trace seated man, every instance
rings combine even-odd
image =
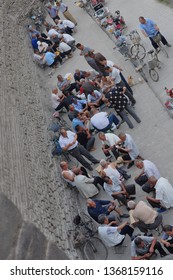
[[[73,94],[72,93],[72,92],[75,88],[76,93],[78,91],[78,87],[76,83],[72,83],[68,80],[62,77],[63,76],[59,74],[57,77],[58,81],[57,85],[59,89],[63,92],[63,94],[67,95],[67,93]]]
[[[86,70],[88,71],[84,72],[84,75],[85,81],[94,81],[99,75],[99,73],[93,69],[91,70]]]
[[[86,150],[90,151],[94,151],[97,149],[94,146],[95,141],[95,137],[91,135],[88,129],[83,126],[77,125],[76,125],[75,129],[77,133],[77,139],[80,144],[86,148]]]
[[[85,75],[83,74],[86,72],[78,69],[76,69],[74,74],[74,78],[75,82],[77,82],[80,87],[81,85],[81,81],[80,83],[81,79],[85,79]]]
[[[156,229],[162,222],[163,217],[150,207],[143,201],[139,201],[137,204],[133,201],[132,200],[127,203],[129,209],[131,209],[130,213],[131,219],[131,223],[133,227],[138,227],[140,231],[145,233],[146,236],[148,232],[148,230]]]
[[[121,144],[124,146],[117,146],[117,149],[121,151],[119,152],[125,152],[125,155],[122,156],[124,160],[130,160],[130,162],[128,166],[126,167],[128,168],[132,167],[134,164],[134,160],[137,158],[141,158],[139,154],[139,151],[137,146],[132,137],[128,134],[122,133],[122,132],[118,135],[120,139],[120,141],[116,144]]]
[[[99,112],[96,108],[92,107],[91,110],[92,117],[91,118],[91,123],[96,130],[100,131],[105,132],[112,129],[119,128],[121,123],[120,122],[118,118],[113,114],[112,113],[108,116],[107,112]],[[114,124],[114,127],[111,126]]]
[[[148,193],[154,190],[153,187],[153,186],[150,181],[150,178],[154,176],[157,179],[159,179],[161,176],[159,171],[154,163],[148,160],[144,160],[136,159],[135,162],[136,167],[140,169],[142,169],[142,171],[139,175],[135,177],[135,181],[138,185],[142,186],[143,191],[147,192]]]
[[[75,173],[74,181],[75,185],[79,192],[83,197],[87,199],[96,195],[100,192],[99,191],[94,184],[94,178],[89,178],[86,176],[81,174],[81,172],[80,168],[77,167],[73,169],[74,175]]]
[[[131,239],[134,229],[131,228],[126,222],[116,227],[115,221],[113,221],[109,223],[109,221],[106,215],[105,214],[101,214],[98,218],[98,222],[101,224],[98,228],[98,230],[99,236],[103,243],[108,247],[112,247],[122,245],[125,239],[125,235],[128,234]],[[112,227],[112,225],[115,225],[115,226]]]
[[[102,168],[101,172],[102,176],[101,174],[102,177],[106,176],[110,177],[111,176],[116,177],[122,182],[125,180],[123,179],[127,180],[132,177],[130,176],[132,175],[128,175],[127,173],[123,168],[119,167],[118,167],[116,162],[107,162],[106,160],[102,159],[100,162],[100,164]]]
[[[81,100],[74,98],[73,101],[72,105],[74,106],[75,110],[81,113],[87,110],[87,101],[85,100]]]
[[[71,35],[64,33],[63,32],[61,39],[62,37],[65,43],[66,43],[71,47],[72,51],[75,51],[76,47],[75,46],[75,40]]]
[[[163,228],[164,233],[162,234],[161,238],[161,242],[167,250],[168,250],[170,254],[173,254],[173,225],[165,225]]]
[[[136,237],[131,243],[131,256],[132,260],[146,260],[150,258],[155,252],[156,249],[160,254],[160,257],[163,257],[167,255],[167,254],[164,250],[161,245],[157,240],[157,239],[153,237],[143,236],[139,236],[141,237]]]
[[[95,158],[81,145],[80,146],[77,140],[77,135],[73,132],[69,130],[67,132],[65,129],[61,129],[60,132],[59,144],[63,150],[68,152],[74,157],[86,168],[92,171],[93,169],[89,163],[89,162],[85,160],[83,156],[84,156],[90,161],[95,164],[99,163],[99,161]]]
[[[69,111],[68,116],[70,121],[71,121],[75,118],[76,114],[78,111],[77,112],[72,104],[70,105],[69,106]]]
[[[88,94],[87,98],[88,104],[88,106],[93,107],[91,106],[99,107],[104,104],[104,97],[99,91],[95,90],[93,91],[89,94]]]
[[[87,202],[87,209],[90,216],[97,222],[98,222],[98,218],[100,214],[105,214],[107,217],[109,221],[109,223],[112,221],[116,221],[116,217],[115,216],[112,212],[113,211],[117,212],[120,218],[127,218],[130,216],[127,214],[122,214],[119,209],[116,208],[116,206],[115,201],[103,200],[92,199],[88,199]]]
[[[46,65],[45,54],[40,54],[38,49],[35,49],[34,52],[34,56],[33,54],[34,61],[40,65]]]
[[[48,66],[51,67],[56,68],[59,62],[61,65],[62,61],[62,58],[60,56],[53,53],[52,54],[51,48],[48,48],[46,53],[45,54],[45,60]]]
[[[55,110],[64,99],[65,97],[61,92],[59,95],[57,87],[54,87],[52,90],[51,98],[53,110],[54,108]]]
[[[173,207],[173,188],[172,186],[166,178],[161,177],[157,180],[153,175],[151,178],[150,176],[150,181],[153,186],[155,190],[155,198],[151,197],[146,197],[147,200],[153,208],[158,208],[157,212],[163,212],[172,207]]]
[[[127,199],[130,199],[130,195],[135,194],[136,194],[135,186],[134,184],[125,186],[118,178],[114,176],[115,177],[111,176],[111,177],[106,176],[102,179],[104,179],[104,183],[105,182],[103,187],[106,192],[115,199],[117,199],[120,201],[127,207]],[[132,196],[131,199],[133,198]]]
[[[61,39],[59,43],[58,49],[60,52],[62,57],[66,57],[71,58],[73,56],[71,52],[72,51],[71,47],[67,44]]]
[[[74,30],[75,25],[72,21],[68,20],[64,19],[66,20],[60,20],[56,19],[55,22],[59,29],[61,33],[66,33],[70,35],[72,35]]]
[[[102,150],[107,158],[107,160],[111,159],[112,157],[110,153],[110,151],[112,152],[116,159],[117,159],[120,154],[117,148],[116,147],[118,141],[119,143],[120,139],[117,135],[116,135],[113,133],[106,133],[100,132],[98,133],[98,137],[102,142]]]
[[[60,162],[61,171],[62,169],[61,174],[64,179],[70,186],[75,187],[74,179],[75,175],[72,170],[70,170],[67,162],[63,161]]]

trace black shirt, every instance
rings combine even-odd
[[[123,88],[121,87],[116,87],[112,89],[111,90],[111,91],[106,94],[106,97],[113,106],[115,110],[115,111],[120,112],[125,109],[128,102],[128,98],[126,96],[123,92]]]
[[[81,131],[83,132],[77,132],[78,139],[77,137],[77,139],[80,144],[86,148],[86,147],[88,140],[87,135],[85,131]]]

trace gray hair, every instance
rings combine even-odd
[[[100,214],[98,217],[98,223],[103,224],[105,220],[107,217],[105,214]]]

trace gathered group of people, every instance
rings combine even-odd
[[[149,259],[157,250],[161,257],[173,252],[173,225],[164,225],[164,217],[162,213],[173,207],[173,187],[166,178],[162,177],[155,164],[141,156],[138,146],[130,134],[122,132],[114,133],[125,122],[131,130],[135,126],[129,115],[139,124],[141,120],[134,107],[136,103],[132,89],[122,73],[122,68],[106,58],[101,53],[97,52],[92,48],[76,42],[72,35],[77,23],[65,4],[61,1],[51,1],[46,6],[48,12],[55,24],[47,22],[44,23],[47,34],[41,33],[29,25],[29,33],[34,51],[34,58],[41,64],[56,68],[58,64],[63,64],[64,60],[73,56],[72,51],[77,50],[90,66],[89,70],[77,69],[69,76],[57,75],[57,83],[52,90],[51,97],[53,109],[61,115],[64,110],[68,117],[72,129],[60,128],[58,142],[64,154],[68,154],[76,159],[81,164],[70,168],[66,160],[60,162],[61,175],[69,187],[77,189],[80,195],[85,199],[88,213],[98,225],[98,234],[107,247],[121,246],[125,240],[126,234],[130,236],[131,242],[131,259]],[[147,194],[146,201],[135,202],[137,189],[136,184]],[[152,230],[157,229],[159,225],[163,225],[163,232],[160,242],[152,235]],[[101,146],[102,155],[97,158],[90,153],[96,150],[96,136]],[[134,178],[127,172],[132,166],[142,170],[140,174]],[[95,198],[102,189],[110,199],[102,200]],[[134,231],[135,227],[139,229],[142,234],[135,236]],[[125,213],[117,207],[118,203],[124,206]],[[129,184],[125,181],[133,178],[135,183]],[[60,12],[66,19],[60,19]],[[130,219],[122,223],[121,219]],[[98,174],[92,172],[95,168]]]

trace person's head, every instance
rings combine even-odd
[[[109,222],[109,221],[106,215],[104,214],[100,214],[98,217],[98,223],[103,224],[108,224]]]
[[[163,225],[163,230],[167,235],[172,236],[173,236],[173,226],[169,225],[165,225],[164,227]]]
[[[60,131],[60,133],[63,137],[67,137],[67,132],[63,127]]]
[[[32,25],[30,25],[28,26],[29,32],[35,31],[34,30],[34,29]]]
[[[79,125],[78,124],[75,128],[76,132],[82,132],[83,131],[83,127]]]
[[[52,5],[50,2],[45,5],[45,6],[47,9],[51,9]]]
[[[78,43],[76,44],[76,48],[80,49],[78,50],[83,50],[84,48],[84,46],[82,44]]]
[[[139,21],[141,24],[145,24],[146,22],[145,18],[142,16],[139,17]]]
[[[99,139],[102,141],[106,141],[106,137],[104,133],[103,132],[99,132],[98,135]]]
[[[144,164],[142,160],[138,159],[136,159],[135,162],[136,167],[140,169],[142,169],[144,166]]]
[[[130,200],[127,204],[128,208],[131,209],[135,209],[136,205],[136,203],[132,200]]]
[[[58,8],[61,4],[61,1],[59,0],[56,1],[56,5]]]
[[[109,184],[107,185],[112,185],[113,183],[112,179],[110,177],[106,176],[103,178],[103,179],[105,183]]]
[[[118,136],[123,143],[126,139],[126,134],[122,132],[121,133],[120,132]]]
[[[76,111],[75,111],[73,115],[75,119],[76,118],[79,119],[80,117],[80,112]]]
[[[87,207],[91,208],[95,208],[96,206],[95,200],[94,202],[92,199],[87,199]]]
[[[67,170],[68,168],[68,163],[64,161],[61,161],[60,164],[61,169],[63,170]]]
[[[80,74],[80,70],[78,69],[77,69],[75,71],[75,75],[76,73],[79,77]]]
[[[100,161],[100,165],[104,168],[106,168],[109,164],[105,159],[101,159]]]
[[[71,103],[69,106],[69,111],[72,112],[76,109],[74,107]]]
[[[135,245],[139,248],[143,248],[145,244],[143,240],[139,237],[136,237],[134,240]]]
[[[99,112],[97,108],[93,106],[90,111],[91,113],[91,115],[95,115],[96,114]]]
[[[108,65],[107,67],[106,65],[105,70],[107,73],[111,73],[112,71],[112,70]]]
[[[59,74],[57,77],[58,81],[61,82],[63,81],[63,79],[62,75]]]
[[[157,181],[158,180],[154,177],[156,176],[150,176],[149,179],[149,183],[154,187],[156,185]]]
[[[55,87],[52,89],[52,93],[56,95],[58,94],[58,90],[57,87]]]

